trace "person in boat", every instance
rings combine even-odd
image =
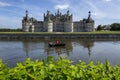
[[[59,44],[62,43],[58,40],[57,39],[56,44]]]
[[[53,42],[49,42],[50,45],[53,45]]]

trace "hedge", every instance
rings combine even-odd
[[[113,66],[112,67],[108,61],[107,61],[104,63],[102,63],[98,62],[94,64],[93,61],[91,61],[87,64],[86,62],[80,60],[79,63],[75,64],[73,64],[73,61],[66,59],[68,58],[63,58],[65,59],[59,57],[58,61],[53,61],[53,57],[49,57],[46,62],[42,60],[43,61],[35,60],[37,61],[32,61],[29,57],[25,62],[21,63],[17,63],[16,67],[12,68],[7,67],[2,61],[1,59],[0,62],[0,80],[120,80],[120,67],[119,65]]]

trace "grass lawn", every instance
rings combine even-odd
[[[94,32],[0,32],[0,34],[120,34],[120,31],[96,31]]]

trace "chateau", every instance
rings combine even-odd
[[[23,32],[89,32],[94,31],[94,21],[91,17],[91,13],[89,10],[89,14],[87,19],[85,19],[78,21],[74,22],[73,20],[73,16],[74,15],[70,14],[69,9],[66,14],[62,14],[58,9],[57,13],[53,14],[50,13],[50,11],[47,11],[46,15],[44,12],[44,20],[42,21],[38,21],[34,18],[30,18],[28,15],[28,11],[26,9],[26,14],[24,18],[23,16],[22,24],[22,28]]]

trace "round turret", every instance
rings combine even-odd
[[[29,23],[25,22],[21,25],[23,26],[23,31],[25,32],[29,32]]]
[[[22,21],[22,30],[25,32],[29,32],[29,29],[30,25],[29,20],[28,11],[26,10],[25,14],[26,12],[26,14]]]
[[[68,22],[70,21],[66,22],[65,21],[64,31],[67,32],[73,32],[73,22]]]
[[[34,25],[30,25],[29,31],[32,32],[34,32]]]
[[[53,32],[53,21],[49,19],[47,23],[47,29],[48,27],[47,31],[49,32]]]

